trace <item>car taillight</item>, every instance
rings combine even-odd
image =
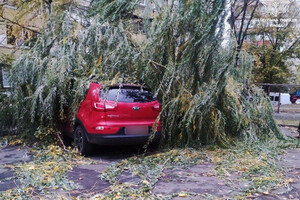
[[[158,111],[162,110],[161,109],[161,107],[159,103],[158,103],[153,106],[153,110]]]
[[[115,110],[117,109],[117,105],[116,103],[112,103],[106,102],[105,103],[101,102],[92,102],[92,107],[97,111],[102,111],[102,112],[106,111],[110,111]]]
[[[94,110],[99,111],[105,111],[105,104],[104,103],[96,102],[92,102],[92,108],[93,106]]]

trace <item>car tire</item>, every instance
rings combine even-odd
[[[91,145],[88,141],[86,136],[86,132],[84,128],[80,125],[76,127],[74,134],[74,146],[78,151],[81,155],[87,156],[91,154],[91,150],[92,146]]]

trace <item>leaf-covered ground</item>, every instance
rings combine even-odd
[[[249,146],[241,145],[227,149],[222,149],[213,146],[205,149],[182,149],[166,150],[145,155],[137,153],[139,148],[99,148],[96,154],[88,159],[78,155],[70,149],[65,150],[55,145],[29,148],[20,145],[21,141],[15,139],[8,141],[3,139],[1,143],[0,158],[1,167],[0,186],[0,199],[84,199],[88,198],[95,199],[226,199],[243,199],[247,198],[268,199],[300,199],[300,181],[300,152],[298,139],[293,138],[294,142],[280,142],[276,140]],[[295,128],[282,128],[290,136],[296,136]]]

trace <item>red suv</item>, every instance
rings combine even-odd
[[[293,95],[291,99],[292,104],[293,103],[296,103],[297,100],[300,99],[300,96],[298,95]]]
[[[80,153],[87,155],[91,152],[91,144],[108,145],[120,145],[143,144],[147,142],[151,133],[155,134],[153,142],[157,142],[160,136],[161,128],[160,122],[155,126],[156,120],[160,112],[160,104],[149,89],[135,85],[119,85],[106,88],[102,87],[102,85],[95,83],[91,83],[85,98],[80,104],[76,118],[73,137],[74,137],[74,144]],[[152,127],[156,127],[156,131],[152,131]]]

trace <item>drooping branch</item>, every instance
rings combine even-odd
[[[0,16],[0,18],[10,23],[18,26],[22,28],[38,34],[40,34],[40,32],[38,31],[23,25],[16,21],[14,21],[4,16],[3,15],[2,13]]]
[[[247,35],[250,24],[254,16],[254,14],[258,6],[259,0],[256,0],[256,2],[252,11],[249,19],[247,23],[246,27],[243,32],[243,34],[244,36],[240,42],[240,46],[241,48],[244,42],[245,36]]]

